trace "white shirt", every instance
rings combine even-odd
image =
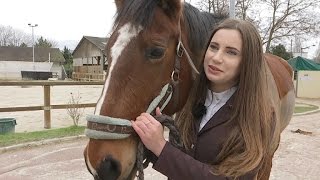
[[[237,89],[237,87],[233,87],[225,91],[218,93],[212,91],[208,89],[206,98],[205,105],[207,108],[206,113],[202,118],[200,124],[199,131],[203,128],[216,112],[226,103],[235,92]]]

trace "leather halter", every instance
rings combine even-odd
[[[90,138],[97,139],[121,139],[126,138],[135,133],[131,125],[130,121],[126,119],[116,118],[106,116],[94,115],[90,115],[86,117],[87,123],[87,127],[85,131],[86,136]],[[180,76],[181,64],[180,60],[184,54],[185,54],[189,64],[194,72],[199,73],[189,55],[182,42],[181,33],[181,29],[179,26],[179,41],[176,48],[176,53],[173,71],[172,70],[171,77],[171,82],[163,87],[160,95],[155,98],[149,106],[148,110],[146,112],[153,114],[155,114],[155,107],[161,107],[161,110],[163,110],[169,102],[173,95],[173,108],[176,109],[179,103],[179,84]],[[126,121],[129,123],[120,123]],[[180,21],[179,24],[180,27]]]

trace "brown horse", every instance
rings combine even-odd
[[[180,110],[186,102],[190,88],[192,84],[193,76],[204,55],[206,42],[214,25],[226,17],[201,12],[192,6],[179,0],[116,0],[117,13],[112,34],[106,46],[107,57],[109,66],[105,83],[101,96],[96,106],[95,115],[89,116],[86,134],[90,139],[84,151],[85,160],[89,171],[96,179],[133,179],[137,170],[136,163],[138,139],[130,127],[130,121],[143,112],[152,112],[156,106],[162,106],[163,113],[171,115]],[[265,56],[269,66],[269,84],[272,89],[270,96],[276,111],[277,121],[276,129],[278,140],[274,144],[274,151],[278,147],[280,133],[288,124],[293,112],[294,102],[294,92],[292,82],[292,71],[286,62],[280,58],[272,55]]]

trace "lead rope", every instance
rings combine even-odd
[[[186,55],[188,62],[192,69],[195,73],[199,74],[199,72],[195,66],[190,56],[184,46],[182,42],[181,31],[180,22],[180,18],[179,21],[179,30],[180,28],[179,37],[179,41],[176,50],[176,54],[177,56],[174,63],[174,70],[172,73],[171,77],[172,81],[172,85],[176,88],[175,89],[174,91],[179,92],[179,84],[180,64],[180,59],[177,59],[177,57],[181,58],[184,54]],[[137,176],[138,180],[144,180],[144,173],[143,171],[153,159],[156,159],[155,155],[145,147],[141,141],[140,140],[138,144],[137,157],[136,164],[138,172]],[[174,120],[171,117],[164,115],[155,117],[161,124],[165,126],[170,130],[169,135],[169,142],[174,146],[182,150],[183,150],[183,146],[177,129],[174,124]],[[178,103],[178,99],[176,99],[180,97],[174,95],[175,101],[173,102]]]
[[[150,113],[154,112],[156,108],[159,104],[160,103],[162,98],[166,99],[165,100],[162,104],[160,108],[161,112],[164,109],[170,100],[172,96],[173,88],[171,84],[166,84],[168,85],[165,85],[160,94],[160,95],[151,102],[146,112],[149,113]],[[143,170],[148,166],[145,166],[144,164],[145,154],[149,153],[147,151],[151,152],[144,146],[144,145],[140,139],[138,143],[138,144],[136,164],[138,173],[136,176],[137,176],[138,180],[144,180],[144,172]],[[149,164],[150,160],[145,160],[149,162],[148,163],[147,165]]]
[[[136,176],[138,180],[144,180],[144,174],[143,170],[148,167],[149,163],[152,162],[156,161],[157,157],[149,150],[145,147],[141,141],[139,141],[138,146],[137,158],[136,163],[138,173]],[[155,119],[161,123],[161,124],[169,129],[169,142],[175,147],[183,151],[184,151],[183,143],[182,142],[180,138],[179,132],[177,128],[174,123],[174,121],[170,116],[166,115],[161,115],[159,116],[155,116]]]

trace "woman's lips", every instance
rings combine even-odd
[[[211,65],[209,65],[209,69],[211,73],[215,74],[216,73],[223,72],[223,71],[215,66]]]

